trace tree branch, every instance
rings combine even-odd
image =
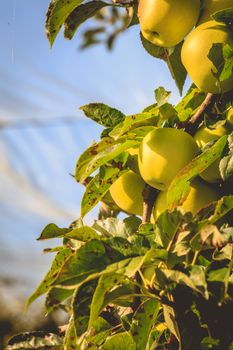
[[[150,223],[150,220],[154,203],[156,198],[157,190],[149,185],[146,184],[142,194],[143,196],[143,217],[142,222],[143,224]]]
[[[215,98],[216,95],[209,93],[208,93],[205,99],[198,110],[191,118],[189,121],[189,123],[193,124],[200,118],[210,105],[214,102]]]

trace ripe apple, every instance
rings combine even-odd
[[[143,198],[142,193],[144,189],[145,185],[144,181],[142,179],[139,175],[134,172],[130,170],[117,179],[112,185],[109,190],[112,197],[116,204],[124,211],[128,213],[142,216],[143,212]]]
[[[139,167],[140,173],[145,182],[155,188],[162,190],[166,190],[173,179],[180,169],[181,169],[195,157],[199,150],[193,138],[184,131],[173,128],[155,128],[146,135],[141,144],[139,150]]]
[[[231,107],[228,112],[227,115],[227,120],[230,125],[233,126],[233,107]]]
[[[208,57],[209,52],[214,44],[228,44],[233,50],[233,32],[225,24],[214,21],[209,21],[202,24],[192,31],[185,41],[181,53],[181,59],[190,77],[196,86],[202,91],[215,94],[218,93],[223,93],[233,89],[233,71],[229,78],[221,82],[216,77],[217,70],[214,64]],[[215,61],[217,61],[220,67],[223,63],[221,53],[215,57]]]
[[[220,194],[208,184],[203,181],[199,179],[195,179],[191,184],[189,193],[186,199],[180,208],[185,212],[190,212],[194,215],[202,208],[206,206],[212,202],[217,200],[220,198]],[[154,219],[156,220],[159,216],[163,212],[168,209],[167,200],[167,193],[168,192],[164,191],[159,193],[156,199],[153,212]]]
[[[229,134],[229,129],[225,126],[221,126],[214,129],[210,129],[206,127],[201,127],[194,136],[194,140],[195,140],[199,148],[203,148],[207,143],[214,141],[225,135]],[[207,169],[200,174],[201,177],[206,181],[212,183],[218,182],[221,178],[220,172],[219,169],[219,160],[216,160],[215,162],[210,165]]]
[[[208,21],[212,20],[211,15],[215,13],[216,12],[229,8],[233,7],[233,0],[205,0],[204,4],[199,21],[198,20],[198,25]]]
[[[156,45],[163,47],[171,47],[176,45],[183,40],[185,36],[189,33],[196,23],[200,13],[200,0],[139,0],[138,15],[140,25],[142,34],[146,39]]]

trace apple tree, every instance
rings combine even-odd
[[[233,350],[233,344],[233,180],[233,0],[176,0],[146,0],[132,1],[116,0],[111,3],[98,0],[86,2],[79,0],[52,0],[49,5],[46,22],[47,35],[51,45],[63,25],[65,37],[71,39],[81,24],[92,17],[103,21],[107,13],[122,23],[113,34],[114,38],[122,31],[133,25],[140,25],[140,39],[147,53],[166,63],[181,95],[181,101],[175,106],[169,102],[170,92],[159,86],[154,92],[155,102],[137,114],[128,115],[103,103],[91,103],[80,107],[85,116],[103,127],[100,139],[85,150],[78,158],[74,176],[78,183],[85,187],[81,205],[81,216],[67,228],[61,228],[53,223],[48,224],[40,235],[39,240],[61,238],[61,244],[50,251],[56,255],[48,272],[28,301],[27,307],[40,296],[46,294],[45,305],[47,314],[61,308],[66,312],[69,320],[57,334],[39,332],[27,333],[15,336],[9,341],[7,349],[122,350]],[[99,216],[90,227],[85,224],[84,217],[98,204]],[[192,85],[183,97],[182,90],[187,74],[191,77]],[[97,30],[89,34],[88,45],[98,42],[95,36],[102,32]]]

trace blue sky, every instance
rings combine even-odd
[[[78,216],[82,189],[69,174],[73,172],[77,157],[93,140],[98,138],[100,128],[90,121],[85,119],[77,107],[92,102],[103,102],[121,110],[127,114],[135,113],[153,102],[153,92],[156,87],[163,86],[168,90],[173,91],[172,101],[177,101],[179,97],[178,92],[165,64],[149,56],[142,48],[139,37],[139,27],[133,27],[119,37],[112,53],[107,52],[103,46],[97,46],[83,51],[77,50],[80,43],[79,31],[72,41],[64,40],[61,32],[51,50],[44,32],[44,23],[48,0],[9,0],[1,2],[0,23],[0,45],[1,49],[0,62],[0,125],[4,123],[17,122],[19,127],[8,126],[0,129],[0,148],[1,152],[0,165],[0,221],[1,229],[0,240],[1,246],[0,250],[1,260],[0,275],[18,273],[38,279],[48,266],[47,261],[41,255],[42,245],[34,240],[48,221],[66,225]],[[31,120],[47,121],[71,116],[76,119],[69,123],[54,123],[41,126],[30,124],[26,125],[24,121]],[[2,254],[12,248],[15,254]],[[88,26],[88,22],[80,30]]]

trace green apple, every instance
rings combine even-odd
[[[206,206],[212,202],[217,200],[220,198],[220,194],[208,184],[203,181],[199,179],[195,179],[191,184],[189,194],[180,208],[185,212],[190,212],[194,215],[202,208]],[[167,200],[167,190],[159,193],[156,199],[153,212],[154,220],[156,220],[159,216],[163,212],[168,209]]]
[[[200,0],[139,0],[138,15],[140,25],[142,34],[146,39],[156,45],[163,47],[171,47],[176,45],[184,39],[184,38],[191,30],[195,25],[198,19],[200,12]]]
[[[114,201],[117,205],[119,207],[124,211],[128,213],[142,216],[143,212],[143,198],[142,193],[144,189],[145,185],[144,181],[142,179],[139,175],[134,172],[130,170],[117,179],[112,185],[109,190],[112,197]]]
[[[224,93],[233,89],[233,71],[229,78],[221,82],[220,83],[216,76],[217,70],[214,64],[208,57],[210,51],[214,44],[228,44],[233,50],[233,32],[224,24],[213,21],[209,21],[202,24],[192,31],[185,41],[182,48],[181,57],[183,63],[191,79],[198,88],[204,92],[216,94],[217,93]],[[220,67],[223,63],[223,61],[221,53],[215,56],[215,60]]]
[[[180,170],[196,156],[199,150],[195,142],[191,136],[184,131],[173,128],[155,128],[146,135],[141,144],[139,150],[139,167],[140,173],[145,182],[157,189],[162,190],[166,190],[171,182],[178,172]]]
[[[211,15],[215,13],[216,12],[229,8],[233,7],[233,0],[205,0],[204,4],[199,21],[198,20],[198,25],[208,21],[212,20],[212,19]]]
[[[231,107],[227,113],[227,120],[230,125],[233,126],[233,107]]]
[[[200,149],[210,142],[217,140],[221,137],[228,134],[229,133],[229,129],[225,126],[221,126],[214,129],[210,129],[206,127],[201,127],[194,136],[194,139]],[[206,181],[212,183],[218,182],[221,178],[220,172],[219,169],[219,160],[217,160],[213,163],[203,172],[199,175]]]

